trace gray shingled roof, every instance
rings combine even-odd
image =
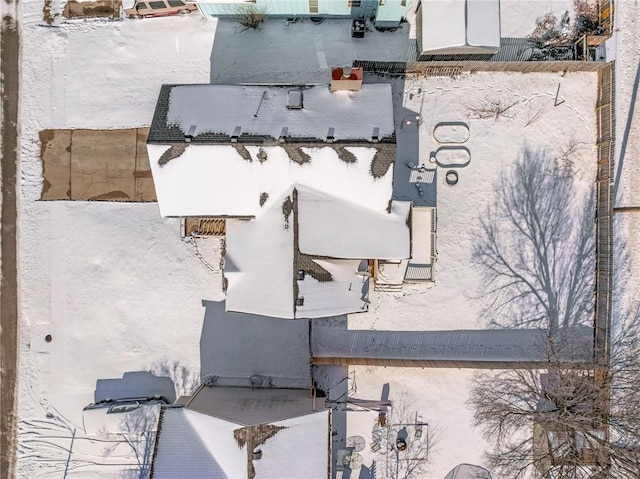
[[[293,143],[299,146],[325,144],[330,127],[335,130],[335,143],[342,144],[366,143],[370,145],[375,128],[380,130],[379,143],[395,143],[394,123],[392,111],[390,89],[388,98],[379,91],[385,85],[373,85],[363,86],[364,92],[357,92],[347,99],[328,94],[329,85],[162,85],[148,137],[148,143],[183,143],[190,127],[194,127],[192,143],[217,144],[231,143],[231,136],[236,127],[241,127],[238,143],[251,144],[277,143],[283,128],[287,128],[286,143]],[[302,89],[307,101],[303,110],[288,110],[285,105],[287,92],[293,89]],[[185,120],[185,112],[191,112],[201,121]],[[211,105],[209,109],[197,108],[199,99]],[[179,109],[172,104],[172,94],[176,97],[176,102],[182,104]],[[266,92],[264,104],[255,96]],[[374,110],[383,110],[389,114],[371,115]],[[254,113],[261,110],[263,117],[257,121]],[[235,95],[233,102],[225,100],[231,94]],[[195,124],[207,122],[208,126]],[[331,105],[324,105],[329,98]],[[190,123],[180,125],[180,121]]]
[[[269,377],[274,387],[285,388],[307,388],[311,386],[310,371],[310,356],[308,340],[308,320],[287,321],[277,318],[225,311],[225,302],[203,301],[205,308],[205,315],[200,343],[201,359],[201,375],[203,379],[217,377],[217,385],[250,386],[249,377],[256,375]]]
[[[156,451],[153,466],[152,475],[153,479],[174,479],[178,478],[201,479],[230,479],[203,442],[199,434],[195,431],[185,415],[185,410],[181,408],[169,408],[162,411],[161,415],[159,431],[156,444]]]
[[[311,348],[314,357],[332,357],[370,359],[459,361],[476,362],[546,362],[550,360],[550,353],[548,349],[548,332],[543,330],[524,329],[434,331],[393,331],[347,330],[336,325],[335,321],[323,320],[315,320],[312,325]],[[557,352],[559,360],[572,362],[577,361],[589,361],[593,354],[592,344],[593,330],[585,327],[572,330],[565,341],[560,342],[561,350]]]

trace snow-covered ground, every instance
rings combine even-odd
[[[614,185],[615,201],[614,206],[619,207],[640,206],[640,101],[637,97],[640,84],[640,53],[636,47],[640,42],[640,6],[637,2],[626,1],[616,3],[616,32],[607,45],[616,55],[615,73],[616,77],[616,138],[615,169],[616,175]],[[637,291],[640,287],[640,213],[619,213],[615,218],[616,231],[615,244],[617,249],[625,251],[628,259],[624,267],[618,270],[617,278],[620,282],[617,287],[625,290],[626,294],[622,295],[617,309],[633,308],[638,299]]]
[[[459,179],[455,186],[449,186],[445,179],[446,168],[438,167],[437,202],[437,258],[435,283],[420,287],[405,286],[402,293],[375,292],[370,295],[371,304],[368,313],[350,315],[350,329],[425,330],[464,329],[482,329],[488,326],[479,318],[481,307],[477,298],[483,280],[471,260],[471,252],[481,217],[494,197],[494,185],[515,163],[525,146],[534,149],[543,148],[559,156],[573,144],[579,145],[573,168],[577,187],[576,202],[583,202],[594,183],[596,170],[596,119],[597,73],[571,73],[564,75],[560,72],[527,74],[513,73],[480,72],[453,78],[429,78],[406,81],[404,93],[413,93],[413,98],[406,94],[404,107],[421,114],[420,137],[420,162],[430,166],[429,157],[439,146],[432,133],[438,122],[467,122],[470,132],[469,139],[464,144],[471,156],[468,166],[456,169]],[[500,118],[476,119],[471,108],[498,101],[505,108],[512,105]],[[396,163],[396,168],[407,167]]]
[[[482,452],[488,446],[477,430],[472,427],[472,414],[466,404],[469,392],[469,381],[474,375],[473,371],[454,369],[406,369],[362,367],[349,368],[356,379],[358,396],[378,398],[382,383],[391,382],[391,399],[397,391],[408,391],[415,399],[414,407],[439,433],[432,466],[425,478],[441,479],[458,462],[468,462],[482,465]],[[607,45],[607,56],[616,60],[616,177],[619,183],[616,206],[640,206],[640,107],[636,98],[640,73],[640,52],[636,49],[640,41],[640,4],[631,0],[616,1],[616,32]],[[616,286],[623,293],[616,297],[622,304],[614,304],[614,311],[634,304],[638,297],[637,292],[640,285],[640,215],[634,212],[616,215],[615,245],[623,248],[628,260],[620,274]],[[514,19],[518,18],[518,11],[515,5],[506,1],[502,3],[503,35],[507,34],[504,28],[504,15],[514,13]],[[353,316],[350,321],[350,328],[362,320],[356,327],[367,327],[363,316]],[[439,252],[441,256],[446,254],[446,246],[439,235]],[[414,317],[408,315],[404,327],[411,327]],[[447,194],[441,194],[438,199],[446,202]],[[534,2],[521,2],[525,6]]]
[[[75,21],[48,28],[42,21],[42,2],[27,0],[21,4],[23,51],[21,125],[22,130],[19,241],[21,340],[19,418],[23,432],[48,413],[66,418],[72,425],[81,426],[81,409],[91,401],[96,379],[121,376],[124,371],[149,367],[165,358],[197,371],[203,314],[201,299],[221,300],[220,272],[210,270],[195,256],[193,246],[180,241],[178,221],[161,219],[156,205],[38,201],[42,184],[38,131],[47,128],[122,128],[149,125],[161,83],[208,83],[216,22],[205,22],[196,16],[136,21]],[[379,296],[367,315],[354,315],[350,327],[385,329],[444,329],[481,326],[471,300],[460,292],[473,289],[478,279],[465,260],[470,240],[466,228],[487,200],[483,195],[504,164],[509,164],[525,140],[534,145],[561,145],[571,135],[585,143],[584,166],[579,172],[585,186],[593,179],[595,124],[595,74],[522,74],[478,74],[454,79],[432,78],[406,88],[424,88],[407,107],[423,112],[422,135],[424,152],[433,148],[431,129],[438,120],[466,120],[465,104],[497,93],[520,100],[514,119],[470,120],[472,163],[461,171],[458,186],[449,189],[439,177],[438,286],[423,293],[418,287],[399,297]],[[441,478],[459,462],[480,462],[484,443],[470,425],[471,413],[466,407],[470,370],[368,368],[356,368],[359,397],[377,397],[382,383],[391,382],[392,390],[407,389],[416,399],[416,409],[441,432],[429,477]],[[617,147],[620,151],[638,64],[636,46],[640,43],[639,8],[632,0],[616,2],[618,26],[625,29],[617,34]],[[532,31],[535,19],[552,7],[559,17],[571,1],[502,1],[502,36],[522,36]],[[638,106],[636,112],[631,128],[621,178],[619,205],[639,205]],[[637,256],[640,247],[640,216],[628,215],[620,230]],[[30,479],[45,476],[44,456],[20,460],[20,477]],[[220,246],[216,241],[199,245],[210,265],[218,265]],[[542,117],[525,128],[529,104],[544,106]],[[640,278],[640,261],[635,260],[628,276],[636,285]],[[553,107],[558,82],[564,104]],[[295,58],[296,44],[288,44],[287,58]],[[339,42],[325,42],[321,48],[342,48]],[[262,81],[245,70],[244,81]],[[453,300],[455,315],[449,312]]]
[[[221,271],[211,271],[196,257],[193,245],[180,241],[179,220],[160,219],[157,204],[133,204],[38,201],[42,185],[38,131],[49,128],[120,128],[150,124],[161,83],[208,82],[209,62],[216,22],[206,23],[196,16],[123,22],[81,21],[63,24],[58,28],[42,27],[42,3],[23,2],[22,134],[19,236],[20,262],[21,337],[19,414],[21,431],[30,430],[29,421],[44,417],[47,412],[67,419],[72,425],[81,426],[82,408],[92,401],[96,379],[120,377],[124,371],[150,368],[166,358],[198,373],[199,367],[199,342],[204,314],[201,299],[221,300]],[[20,478],[41,477],[44,455],[19,462]],[[220,245],[216,240],[199,244],[201,252],[214,265],[219,265]],[[45,335],[52,335],[51,342],[45,342]]]
[[[535,23],[536,19],[543,16],[548,13],[553,13],[559,20],[567,10],[572,15],[574,2],[571,0],[530,0],[526,1],[510,0],[503,0],[500,2],[501,34],[502,37],[525,37],[532,33],[535,28]]]
[[[441,479],[458,464],[463,463],[483,465],[482,455],[486,447],[479,430],[471,427],[473,416],[467,405],[471,380],[477,372],[473,370],[454,369],[387,368],[359,366],[350,368],[352,383],[356,385],[358,397],[373,399],[379,398],[384,384],[389,383],[390,399],[407,410],[406,423],[414,422],[414,414],[418,413],[420,421],[428,423],[428,430],[433,439],[433,447],[428,470],[420,479]],[[359,412],[347,413],[347,436],[361,435],[367,441],[362,453],[364,466],[371,466],[372,461],[385,461],[385,457],[371,451],[373,419],[370,415]],[[384,467],[378,464],[379,470]]]

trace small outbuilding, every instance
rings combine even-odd
[[[423,0],[416,11],[418,54],[418,59],[423,61],[446,60],[486,60],[499,51],[500,45],[500,0]]]

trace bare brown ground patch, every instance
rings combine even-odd
[[[75,18],[109,18],[116,19],[120,18],[121,4],[121,0],[101,0],[89,2],[79,2],[72,0],[65,5],[63,12],[63,16],[70,19]]]
[[[155,190],[146,148],[146,140],[148,136],[148,128],[119,130],[45,130],[40,132],[41,154],[44,177],[41,200],[133,201],[138,202],[149,202],[156,201]]]

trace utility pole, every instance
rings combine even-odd
[[[65,467],[63,478],[66,479],[69,466],[73,449],[73,446],[76,432],[76,428],[74,428],[72,435],[70,446],[69,448],[67,461]]]

